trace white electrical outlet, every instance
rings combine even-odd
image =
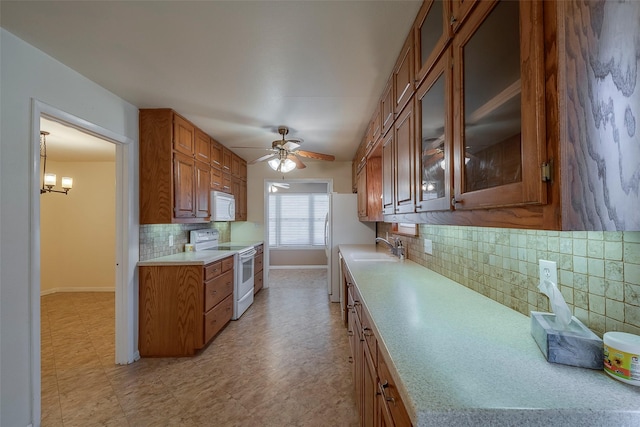
[[[424,239],[423,244],[424,242],[424,253],[431,255],[433,254],[433,251],[432,240],[428,239]]]
[[[172,247],[174,246],[174,237],[173,235],[169,235],[169,246]]]
[[[555,261],[539,260],[539,268],[540,284],[543,284],[544,280],[547,280],[557,285],[558,285],[558,280],[557,265]]]

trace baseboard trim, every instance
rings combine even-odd
[[[41,290],[40,296],[43,296],[56,293],[81,292],[115,292],[115,287],[64,287],[62,288],[54,288],[45,290]]]
[[[279,265],[275,266],[269,266],[269,269],[322,269],[328,269],[328,265]]]

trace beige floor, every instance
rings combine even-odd
[[[261,291],[248,311],[237,321],[231,322],[206,349],[193,358],[144,359],[127,366],[114,365],[114,295],[110,293],[61,293],[42,297],[42,426],[352,426],[358,426],[348,354],[348,340],[341,322],[337,304],[329,303],[326,295],[323,270],[272,270],[270,288]]]

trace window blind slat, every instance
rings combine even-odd
[[[286,194],[282,193],[271,193],[269,197],[269,247],[295,247],[324,246],[324,223],[328,208],[328,195],[321,193]]]

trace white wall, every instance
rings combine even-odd
[[[30,215],[39,212],[39,202],[34,191],[38,184],[31,181],[33,155],[32,124],[32,98],[133,140],[128,162],[122,171],[129,176],[130,188],[126,189],[128,218],[123,226],[127,231],[127,243],[131,250],[127,262],[127,292],[137,293],[135,265],[138,255],[138,182],[137,173],[138,109],[9,33],[0,29],[0,121],[0,334],[0,425],[15,427],[39,425],[39,413],[34,415],[34,402],[39,400],[39,389],[36,394],[32,388],[33,378],[39,374],[39,368],[32,368],[32,318],[36,318],[36,331],[39,326],[39,305],[32,308],[30,283],[32,279],[31,261],[38,265],[39,259],[30,259],[34,249],[30,242],[35,231],[31,229]],[[32,273],[39,277],[39,270]]]
[[[273,171],[264,161],[253,165],[248,165],[247,182],[247,199],[248,217],[246,222],[231,222],[231,239],[235,241],[246,241],[264,240],[264,186],[265,180],[276,181],[282,179],[282,174]],[[352,193],[352,171],[351,162],[305,161],[307,168],[286,173],[284,179],[333,179],[333,192],[342,193]]]
[[[54,172],[59,176],[73,176],[73,187],[67,195],[55,193],[43,194],[40,198],[40,244],[41,294],[63,291],[115,291],[116,241],[116,191],[115,162],[57,162],[50,159],[47,162],[47,171]]]

